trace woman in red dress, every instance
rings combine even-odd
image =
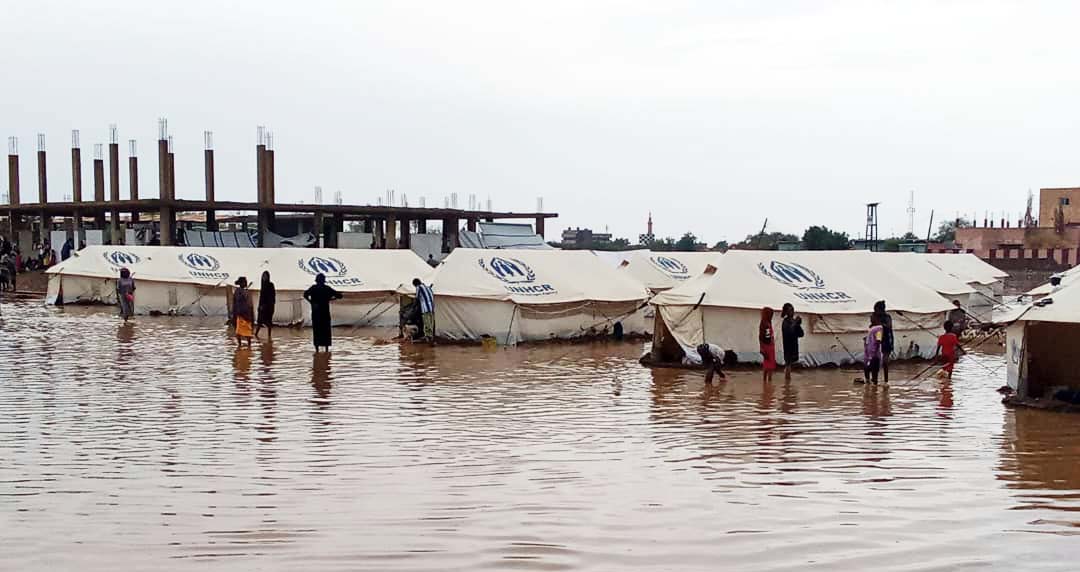
[[[772,377],[773,372],[777,367],[775,356],[775,344],[774,333],[772,321],[774,310],[768,307],[764,307],[761,312],[761,320],[759,326],[759,335],[760,351],[763,357],[763,382],[770,382]]]

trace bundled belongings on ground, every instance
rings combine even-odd
[[[203,316],[228,316],[235,280],[243,275],[251,282],[253,303],[258,305],[258,283],[263,272],[268,270],[277,289],[273,323],[310,325],[310,307],[301,296],[313,283],[316,275],[324,274],[327,285],[345,295],[334,307],[333,325],[398,326],[399,287],[419,277],[426,280],[433,270],[410,250],[271,249],[247,248],[212,248],[137,246],[88,246],[67,260],[49,269],[48,303],[61,304],[90,303],[117,304],[116,282],[123,267],[128,269],[137,285],[133,313]]]
[[[614,335],[618,330],[627,335],[647,334],[647,325],[641,312],[649,295],[644,287],[587,251],[535,250],[493,250],[457,248],[439,266],[428,282],[434,295],[434,334],[440,339],[480,341],[484,336],[494,337],[501,345],[526,341],[559,340]],[[412,296],[416,289],[407,285],[401,292]]]
[[[730,251],[720,257],[703,274],[652,298],[656,311],[651,362],[674,364],[693,361],[694,348],[706,342],[736,352],[739,363],[762,363],[759,335],[763,307],[779,311],[785,303],[792,303],[806,333],[800,343],[799,364],[806,366],[863,362],[864,339],[876,301],[886,301],[886,312],[891,316],[893,336],[892,359],[931,358],[947,312],[955,307],[936,291],[890,266],[885,258],[867,251]],[[784,354],[782,344],[777,344],[776,355]]]
[[[1080,410],[1080,368],[1077,368],[1073,347],[1080,336],[1080,284],[1073,284],[1055,291],[1032,303],[1016,313],[1006,332],[1007,382],[1014,395],[1006,399],[1007,403],[1073,411]]]

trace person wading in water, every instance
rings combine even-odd
[[[317,354],[321,346],[329,353],[332,342],[332,323],[330,311],[330,301],[342,299],[343,295],[326,284],[326,276],[320,272],[315,279],[315,284],[304,292],[303,296],[311,305],[311,317],[313,332],[313,343]]]
[[[886,302],[883,300],[875,303],[873,314],[878,317],[878,324],[882,326],[881,354],[880,365],[884,383],[889,384],[889,362],[894,349],[894,341],[893,322],[890,314],[886,313]]]
[[[276,289],[271,279],[269,271],[262,272],[259,294],[257,320],[253,336],[257,337],[261,328],[265,326],[267,330],[267,339],[269,340],[272,336],[273,319],[276,305]]]
[[[242,346],[242,342],[246,341],[248,348],[251,348],[253,335],[254,311],[246,277],[241,276],[235,281],[236,289],[233,296],[233,315],[238,349]]]
[[[784,359],[784,368],[785,380],[790,381],[792,366],[799,361],[799,338],[804,336],[801,317],[795,315],[795,311],[792,303],[785,303],[781,309],[782,323],[781,327]]]
[[[760,350],[763,360],[762,368],[763,374],[763,382],[767,383],[771,381],[773,373],[776,368],[774,329],[773,330],[772,319],[775,311],[769,307],[764,307],[761,312],[761,319],[759,325],[759,338]]]
[[[714,375],[718,376],[720,380],[726,381],[727,378],[722,369],[727,353],[724,349],[715,344],[704,343],[697,346],[696,350],[702,360],[703,364],[706,368],[705,384],[712,384]]]
[[[134,295],[136,288],[135,283],[128,268],[120,268],[120,277],[116,285],[118,303],[120,307],[120,314],[125,323],[134,315]]]

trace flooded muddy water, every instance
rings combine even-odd
[[[420,347],[381,343],[362,332],[337,329],[333,355],[313,357],[306,331],[276,331],[274,342],[237,352],[219,320],[141,317],[124,327],[109,309],[52,308],[23,304],[3,306],[0,351],[0,570],[163,570],[225,568],[232,570],[821,570],[1076,569],[1080,545],[1080,416],[1004,409],[994,390],[1005,382],[1003,357],[977,354],[960,361],[954,381],[906,382],[922,365],[898,367],[890,387],[853,385],[851,371],[821,369],[764,385],[754,371],[736,371],[728,382],[705,387],[700,373],[639,367],[642,343],[605,343],[488,350],[478,347]]]

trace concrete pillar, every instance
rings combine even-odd
[[[168,142],[165,138],[158,139],[158,155],[159,177],[159,198],[163,201],[170,201],[173,199],[169,195],[168,162],[169,162],[168,151]]]
[[[115,128],[111,128],[109,151],[110,201],[111,205],[110,214],[110,226],[112,238],[112,244],[117,245],[123,243],[123,235],[120,220],[120,213],[119,209],[120,195],[119,154],[118,142],[116,140]]]
[[[94,149],[93,167],[94,197],[95,202],[101,204],[105,203],[105,185],[104,162],[101,144],[95,144]],[[106,224],[106,220],[104,210],[95,212],[95,227],[100,230],[105,230]]]
[[[78,131],[74,130],[72,135],[73,139],[73,146],[71,150],[72,189],[72,198],[73,202],[78,203],[82,201],[82,181],[81,158],[81,150],[78,145]],[[76,244],[79,242],[76,239]]]
[[[47,185],[46,153],[44,142],[44,134],[38,134],[37,165],[38,193],[38,202],[42,208],[39,217],[40,223],[41,241],[50,240],[50,232],[52,229],[52,220],[46,213],[45,208],[48,202]]]
[[[374,227],[374,248],[379,249],[384,248],[384,240],[385,236],[383,228],[383,222],[381,219],[372,220]]]
[[[207,142],[208,147],[204,151],[204,168],[205,190],[205,200],[213,207],[215,200],[214,152],[210,145],[210,140],[208,137]],[[216,221],[216,209],[212,208],[208,208],[206,212],[206,229],[213,232],[219,229]],[[209,131],[206,136],[209,137]]]
[[[257,162],[257,202],[261,205],[266,204],[266,198],[265,187],[266,183],[264,161],[266,147],[261,142],[261,130],[260,132],[260,143],[256,146]]]
[[[325,231],[325,225],[323,211],[316,211],[313,216],[313,228],[312,232],[316,238],[316,245],[330,248],[334,248],[338,247],[335,236],[332,244],[329,235]],[[320,238],[322,239],[320,244]]]
[[[17,151],[8,155],[8,179],[9,205],[20,205],[20,189],[19,166],[19,158]]]
[[[138,162],[136,150],[136,144],[135,140],[129,140],[129,199],[132,201],[137,201],[139,197],[138,180]],[[133,209],[130,213],[130,219],[132,223],[139,221],[139,214],[137,210]]]
[[[427,219],[419,219],[417,222],[417,232],[420,234],[427,234]]]
[[[401,238],[399,243],[399,247],[405,249],[411,248],[411,225],[409,219],[401,220]]]
[[[333,247],[336,248],[341,248],[339,239],[340,235],[344,230],[344,215],[340,213],[335,213],[332,218],[332,225]]]
[[[386,219],[386,227],[385,234],[386,238],[385,245],[386,249],[398,249],[397,230],[397,222],[395,217],[391,216]]]
[[[163,246],[170,246],[175,244],[176,230],[176,223],[175,212],[170,204],[162,204],[159,214],[160,218],[159,222],[160,244]]]
[[[535,230],[536,234],[537,234],[543,238],[545,235],[545,217],[536,217],[535,222]]]
[[[44,206],[48,202],[47,189],[46,153],[44,148],[39,147],[37,154],[37,167],[38,189],[38,203]]]
[[[367,233],[373,233],[373,221],[370,219],[364,219],[362,222],[362,232]]]
[[[274,150],[268,147],[264,153],[263,165],[266,175],[264,191],[265,195],[265,202],[268,206],[276,204],[275,183]]]
[[[448,253],[459,246],[459,228],[458,230],[459,220],[455,217],[443,219],[443,252]]]
[[[466,219],[467,230],[471,232],[476,232],[477,228],[478,220],[470,217]]]

